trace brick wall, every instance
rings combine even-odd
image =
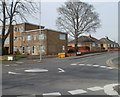
[[[67,34],[62,33],[53,31],[51,30],[46,30],[47,32],[47,54],[50,54],[48,55],[53,54],[57,54],[61,52],[66,52],[67,50]],[[60,38],[60,34],[64,34],[66,37],[66,39],[65,40],[61,40]],[[65,46],[65,51],[61,50],[63,49],[63,46]]]

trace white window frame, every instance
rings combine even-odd
[[[114,47],[112,43],[111,46],[112,47]]]
[[[20,32],[24,32],[24,27],[22,26],[20,26],[19,29]]]
[[[27,38],[28,41],[32,40],[32,39],[31,35],[28,35]]]
[[[25,37],[23,36],[20,37],[21,41],[25,41]]]
[[[16,52],[18,49],[17,45],[16,47],[15,45],[13,50]]]
[[[92,43],[92,47],[95,47],[97,45],[94,43]]]
[[[18,32],[18,28],[16,27],[14,27],[14,32]]]
[[[81,47],[83,45],[80,43],[79,42],[78,47]]]
[[[107,44],[108,47],[110,47],[110,44]],[[111,45],[111,47],[112,47],[112,46]]]
[[[60,38],[58,39],[62,40],[66,40],[66,35],[64,34],[60,34]]]
[[[9,44],[9,37],[7,37],[5,41],[5,44]]]
[[[39,34],[39,40],[44,40],[44,34]]]
[[[39,48],[39,50],[43,52],[45,47],[44,45],[40,45]]]
[[[98,47],[101,47],[101,44],[98,44]]]
[[[7,34],[8,30],[8,28],[5,28],[5,34]]]
[[[14,41],[18,41],[18,37],[14,37]]]
[[[37,40],[37,36],[35,35],[33,36],[34,40]]]

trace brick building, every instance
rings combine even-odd
[[[40,26],[28,23],[20,23],[22,24],[13,25],[13,29],[10,31],[12,31],[11,35],[12,37],[9,36],[7,40],[6,38],[5,46],[7,49],[9,55],[11,48],[14,53],[22,54],[39,55],[41,50],[43,52],[41,53],[45,55],[58,54],[60,52],[66,52],[67,48],[67,34],[62,32],[57,31],[49,29],[45,29],[44,26],[38,27]],[[10,43],[9,41],[10,38]],[[9,47],[11,46],[12,48]]]
[[[107,36],[106,38],[102,38],[98,41],[102,42],[102,48],[106,49],[106,50],[110,49],[114,49],[119,48],[119,44],[114,41],[110,40]]]
[[[99,40],[95,38],[90,35],[88,36],[80,36],[78,39],[78,48],[84,50],[95,51],[105,49],[106,50],[110,49],[114,49],[119,48],[119,44],[109,39],[107,38],[109,37],[103,38],[102,38]],[[73,47],[74,49],[74,44],[75,40],[73,40],[68,43],[68,48],[69,48]]]
[[[95,38],[90,35],[88,36],[80,36],[78,39],[78,47],[81,47],[81,50],[83,47],[84,51],[86,47],[86,50],[100,50],[101,48],[101,44],[102,44],[99,40]],[[69,42],[68,45],[69,46],[75,47],[74,46],[75,40],[73,40]]]

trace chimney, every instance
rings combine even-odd
[[[104,36],[106,37],[107,40],[108,38],[108,36]]]
[[[91,34],[89,34],[89,37],[91,37]]]

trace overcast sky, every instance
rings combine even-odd
[[[91,33],[91,35],[99,39],[104,37],[107,36],[112,40],[118,41],[118,3],[116,2],[90,2],[88,2],[94,6],[95,10],[99,15],[100,21],[101,19],[101,24],[102,24],[101,28],[97,29],[97,32],[95,33]],[[56,23],[57,15],[58,17],[57,8],[59,7],[63,4],[65,3],[63,2],[42,2],[41,5],[41,25],[45,26],[47,28],[57,30]],[[38,24],[39,19],[38,21],[37,19],[35,20],[31,20],[33,19],[29,20],[33,23]],[[63,0],[61,1],[65,1],[67,0]],[[84,35],[88,35],[90,34],[86,34]]]

